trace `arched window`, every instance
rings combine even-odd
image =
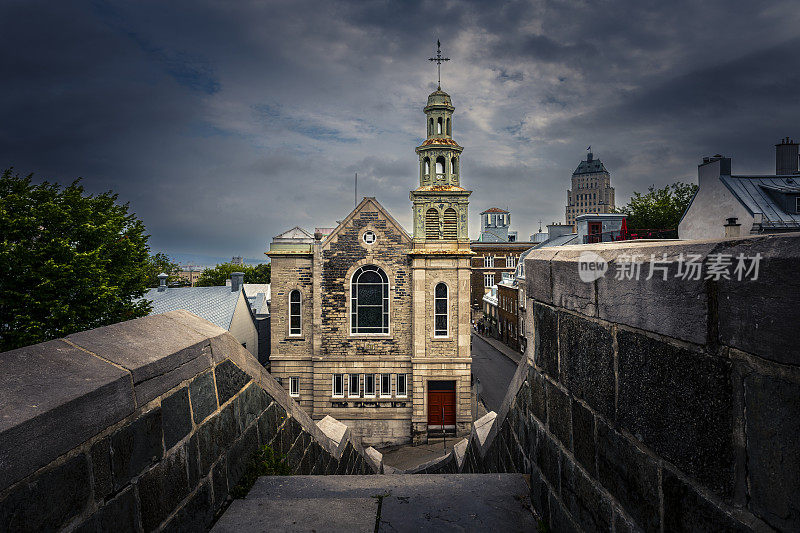
[[[452,157],[451,160],[451,173],[452,175],[456,175],[457,173],[457,161],[455,157]]]
[[[431,240],[439,240],[439,215],[437,209],[431,208],[427,210],[425,217],[425,229],[426,239]]]
[[[456,212],[453,208],[449,208],[444,211],[443,238],[449,240],[457,240],[457,224],[458,216]]]
[[[290,292],[289,299],[289,336],[300,336],[302,332],[301,300],[302,300],[300,291],[295,289]]]
[[[443,156],[439,156],[436,160],[436,165],[435,169],[437,175],[441,175],[445,172],[444,168],[445,164],[445,160]]]
[[[448,136],[452,136],[451,124],[451,120],[449,117],[446,122],[446,132]]]
[[[442,134],[442,119],[440,116],[437,120],[437,134]]]
[[[426,176],[430,174],[430,159],[427,157],[425,157],[424,160],[424,173]]]
[[[434,130],[434,122],[433,118],[430,118],[429,122],[428,135],[432,135]]]
[[[384,271],[375,265],[366,265],[356,270],[351,279],[351,334],[389,334],[389,287],[388,278]]]
[[[448,337],[448,288],[446,284],[442,282],[436,285],[434,293],[434,337]]]

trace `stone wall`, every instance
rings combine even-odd
[[[462,441],[443,461],[423,466],[426,473],[451,468],[453,461],[460,472],[525,472],[531,475],[533,507],[553,531],[679,531],[714,530],[737,531],[797,531],[800,527],[800,354],[797,343],[797,306],[800,301],[800,234],[787,234],[720,241],[625,243],[534,251],[526,259],[527,305],[534,315],[528,326],[528,357],[521,362],[502,408],[477,421],[469,440]],[[757,279],[681,279],[681,255],[698,254],[703,263],[702,278],[721,254],[733,257],[732,274],[739,256],[761,255]],[[578,278],[578,259],[589,249],[609,263],[606,275],[587,284]],[[640,279],[616,278],[617,266],[635,253],[644,257]],[[651,253],[663,268],[648,279]]]
[[[81,531],[204,530],[228,500],[229,490],[236,485],[258,445],[268,444],[285,456],[293,474],[357,474],[381,472],[380,453],[363,450],[344,425],[329,418],[315,424],[258,363],[229,333],[185,311],[175,311],[75,334],[69,337],[0,354],[0,531],[77,530]]]

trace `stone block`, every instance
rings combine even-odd
[[[556,491],[558,491],[560,480],[559,468],[560,452],[556,443],[544,430],[539,430],[537,437],[537,448],[536,463],[544,477]]]
[[[255,383],[251,383],[240,395],[235,401],[237,413],[237,419],[239,423],[240,431],[243,431],[255,421],[268,406],[265,402],[266,398],[259,385]]]
[[[705,344],[708,333],[708,303],[707,282],[703,280],[684,279],[677,277],[681,255],[698,254],[704,257],[713,250],[715,244],[704,242],[687,243],[637,243],[598,248],[594,250],[610,263],[606,275],[597,280],[598,316],[603,319],[698,344]],[[639,255],[637,261],[641,263],[639,279],[616,279],[619,267],[635,255]],[[662,267],[666,268],[667,278],[663,279]],[[653,276],[649,279],[651,264],[654,268]],[[651,261],[652,254],[656,262]]]
[[[119,489],[129,482],[131,478],[138,475],[150,465],[161,460],[164,454],[162,428],[162,413],[159,407],[143,414],[111,435],[112,459],[112,468],[115,489]]]
[[[131,372],[133,379],[138,405],[144,404],[211,365],[209,341],[206,337],[191,329],[185,327],[170,318],[170,313],[145,317],[70,335],[67,339],[77,345],[121,366]]]
[[[620,513],[618,509],[614,509],[613,516],[613,529],[614,533],[635,533],[640,530],[628,519]]]
[[[590,532],[610,531],[612,512],[610,502],[586,474],[567,457],[563,456],[561,472],[561,500],[577,525],[584,531]]]
[[[530,497],[533,508],[544,523],[549,523],[549,489],[547,484],[544,480],[539,469],[533,466],[530,476],[530,484],[531,488]]]
[[[111,531],[123,533],[134,533],[140,531],[140,518],[133,486],[128,486],[92,516],[92,531],[101,532],[106,532]]]
[[[70,520],[82,513],[91,502],[91,486],[88,460],[85,454],[79,454],[63,463],[43,472],[30,481],[21,483],[11,490],[0,502],[0,531],[55,531],[66,527]]]
[[[618,345],[618,423],[631,434],[693,478],[725,497],[731,496],[734,482],[733,417],[733,401],[731,379],[731,365],[728,359],[690,351],[641,334],[620,330],[617,335]]]
[[[749,258],[761,253],[757,280],[751,280],[752,276],[744,276],[741,282],[733,275],[731,280],[719,280],[717,294],[720,342],[739,349],[779,363],[800,365],[800,351],[797,346],[797,332],[796,321],[786,319],[797,314],[797,296],[800,292],[800,277],[797,273],[800,256],[800,234],[795,234],[760,236],[755,238],[727,241],[714,252],[732,255],[735,267],[739,253]]]
[[[192,418],[189,401],[188,389],[184,387],[163,399],[161,403],[165,449],[169,450],[189,433],[192,429]]]
[[[220,406],[235,395],[238,394],[252,378],[229,360],[225,360],[215,368],[215,377]]]
[[[179,503],[189,494],[186,464],[186,458],[183,448],[178,448],[175,452],[169,455],[162,461],[146,472],[140,477],[137,484],[141,509],[142,524],[146,532],[156,529],[177,507]]]
[[[292,417],[286,419],[286,420],[279,430],[279,434],[273,442],[273,449],[283,455],[287,455],[296,441],[303,431],[302,426]]]
[[[744,381],[745,399],[747,468],[750,488],[750,509],[777,530],[800,530],[800,437],[800,384],[775,377],[751,374]]]
[[[552,283],[551,268],[550,261],[558,252],[558,250],[552,249],[541,249],[532,251],[525,260],[526,297],[544,303],[549,304],[553,303]]]
[[[217,410],[218,405],[213,371],[209,371],[199,375],[189,385],[193,415],[195,424],[199,424],[212,413]]]
[[[283,409],[277,402],[273,402],[262,414],[258,419],[258,423],[260,443],[264,445],[270,444],[277,434],[279,428],[283,423],[286,417],[286,413]]]
[[[621,435],[607,425],[601,419],[597,419],[597,429],[598,479],[605,488],[621,505],[644,531],[655,532],[660,531],[658,470],[656,462]]]
[[[595,286],[593,282],[583,282],[579,275],[579,262],[584,250],[561,248],[550,262],[552,281],[552,301],[554,306],[569,309],[587,316],[597,316],[597,306]]]
[[[698,493],[696,489],[685,483],[669,470],[664,468],[662,486],[664,502],[664,531],[716,531],[737,532],[752,531],[746,527],[720,508]]]
[[[92,445],[90,452],[95,500],[101,501],[112,492],[114,488],[111,461],[111,447],[109,438],[105,437]]]
[[[213,518],[213,507],[211,489],[210,485],[208,481],[204,481],[172,518],[164,525],[163,532],[168,533],[182,533],[194,531],[205,531]]]
[[[558,368],[558,316],[555,310],[549,307],[534,302],[533,316],[534,326],[534,365],[557,381],[559,379]]]
[[[590,410],[577,401],[572,401],[572,429],[574,453],[576,459],[589,473],[593,477],[597,477],[595,455],[596,447],[594,433],[594,417]]]
[[[0,418],[0,491],[42,467],[104,429],[129,415],[135,407],[129,373],[60,340],[55,340],[3,353],[0,359],[0,404],[2,411]]]
[[[200,475],[200,460],[197,434],[195,434],[185,443],[187,460],[188,481],[190,490],[194,490],[199,481]]]
[[[585,400],[590,406],[609,419],[614,419],[614,410],[615,381],[613,336],[610,329],[590,320],[560,311],[559,322],[560,375],[562,382],[573,396]]]
[[[238,425],[235,417],[233,404],[229,404],[216,415],[207,420],[197,431],[201,470],[201,476],[207,475],[211,466],[227,449],[230,444],[238,435]]]
[[[569,450],[572,450],[571,428],[571,401],[569,396],[551,383],[547,382],[546,388],[547,392],[547,402],[549,415],[548,426],[555,437],[559,439],[564,447]]]
[[[530,404],[531,413],[537,418],[540,423],[547,424],[547,410],[546,395],[545,380],[539,372],[532,368],[529,372],[529,376],[528,380],[530,384],[531,397]]]
[[[230,448],[227,454],[227,477],[231,487],[236,486],[249,465],[254,455],[258,450],[258,435],[256,426],[251,426],[248,430],[244,432],[240,438],[231,444]]]
[[[230,485],[228,483],[227,474],[226,457],[224,456],[214,464],[212,471],[213,495],[213,504],[215,509],[221,507],[228,498],[229,489]]]
[[[565,533],[577,533],[580,531],[571,520],[566,510],[561,502],[559,502],[552,492],[549,495],[549,509],[550,515],[549,530],[554,532]]]

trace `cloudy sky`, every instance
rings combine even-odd
[[[527,237],[539,222],[562,221],[569,176],[590,146],[611,173],[618,203],[651,184],[695,180],[700,157],[720,153],[733,157],[733,173],[774,173],[774,145],[782,136],[800,137],[800,12],[796,0],[483,2],[441,0],[421,2],[191,1],[106,2],[6,0],[0,6],[0,167],[63,183],[79,177],[92,193],[113,189],[147,223],[153,249],[176,254],[261,257],[273,236],[293,226],[328,226],[345,217],[353,205],[353,172],[359,173],[359,195],[375,196],[410,230],[409,190],[418,184],[418,162],[413,148],[423,139],[425,98],[436,86],[436,68],[429,61],[438,37],[450,61],[442,66],[442,86],[455,102],[454,137],[464,148],[461,183],[471,190],[471,236],[478,236],[478,212],[493,205],[511,208],[514,228]]]

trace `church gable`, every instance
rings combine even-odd
[[[327,249],[330,245],[338,239],[340,234],[353,224],[353,220],[363,218],[362,214],[369,213],[373,213],[376,219],[385,222],[381,225],[388,229],[390,234],[396,234],[398,242],[411,243],[411,238],[407,232],[402,227],[376,199],[372,197],[365,197],[362,201],[325,239],[323,243],[323,250]]]

